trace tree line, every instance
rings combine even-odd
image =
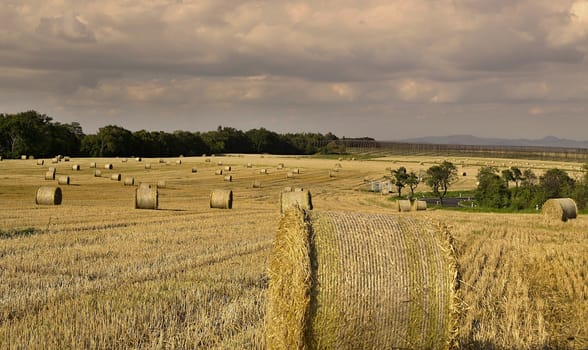
[[[501,170],[495,167],[487,166],[479,168],[477,176],[477,186],[474,192],[475,200],[478,206],[484,208],[519,210],[540,208],[547,199],[554,198],[570,198],[574,199],[579,209],[585,209],[588,203],[588,164],[583,165],[584,175],[577,180],[569,176],[566,171],[558,168],[549,169],[539,176],[530,169],[522,170],[516,166]],[[430,167],[422,176],[418,176],[414,171],[409,172],[404,166],[391,170],[389,177],[397,189],[398,196],[402,198],[402,189],[408,187],[410,191],[409,198],[414,199],[414,191],[420,183],[424,183],[430,187],[433,195],[439,199],[442,204],[450,186],[458,179],[457,168],[453,163],[445,161],[440,164]]]
[[[133,132],[117,125],[109,125],[99,128],[95,134],[85,134],[79,122],[65,123],[54,122],[51,117],[33,110],[15,114],[0,114],[0,155],[6,158],[17,158],[23,155],[33,155],[37,157],[51,157],[58,155],[102,157],[121,156],[139,156],[148,157],[185,155],[190,156],[205,154],[236,153],[305,154],[328,153],[345,153],[345,147],[335,143],[339,138],[331,133],[290,133],[280,134],[263,128],[259,128],[243,131],[233,128],[220,126],[215,130],[204,132],[176,131],[172,132],[140,130]]]

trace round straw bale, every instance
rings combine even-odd
[[[223,170],[222,169],[218,169],[215,171],[215,175],[221,175],[223,174]]]
[[[252,163],[248,163],[246,167],[248,168],[252,168],[253,164],[252,166]]]
[[[113,165],[110,163],[108,163],[104,165],[104,169],[113,169]]]
[[[58,163],[59,162],[58,158],[52,158],[51,162],[54,164]]]
[[[96,162],[91,162],[90,164],[90,168],[96,168]]]
[[[288,172],[287,173],[287,178],[294,178],[294,173],[290,171]]]
[[[80,169],[80,165],[79,164],[76,164],[72,165],[72,170],[77,171],[81,170]]]
[[[232,175],[228,175],[224,176],[224,181],[231,182],[232,182]]]
[[[290,191],[282,191],[280,197],[281,209],[281,213],[283,213],[287,210],[291,208],[296,207],[307,210],[313,210],[312,197],[310,191],[303,190],[294,192],[290,187]]]
[[[267,349],[446,349],[453,343],[459,314],[457,309],[458,291],[458,267],[450,237],[445,228],[424,219],[377,214],[347,213],[288,210],[282,218],[273,245],[273,250],[269,265],[269,281],[266,331]]]
[[[412,208],[412,205],[410,200],[397,200],[396,203],[396,207],[397,211],[402,212],[410,212]]]
[[[334,171],[329,171],[329,177],[336,177],[336,172]]]
[[[210,195],[210,208],[227,209],[232,209],[233,195],[232,190],[217,190],[212,191]]]
[[[179,160],[176,160],[176,165],[181,165],[182,164],[182,160],[181,159],[177,159]]]
[[[145,169],[151,169],[151,164],[150,163],[146,163],[144,166]]]
[[[193,173],[197,173],[198,171],[196,167],[192,167],[191,172]]]
[[[0,161],[4,160],[3,159],[3,156],[0,155]]]
[[[137,157],[134,159],[138,162],[141,162],[142,160],[142,158],[141,157]]]
[[[222,166],[223,165],[222,161],[218,161],[217,164],[218,166]]]
[[[121,162],[125,163],[128,162],[128,158],[123,158],[122,157]]]
[[[268,173],[267,169],[263,168],[265,169],[260,169],[260,174],[268,174]]]
[[[288,187],[284,187],[282,190],[282,192],[289,192],[293,191],[293,188],[290,186],[286,186]]]
[[[65,156],[63,159],[64,162],[69,162],[70,161],[70,157],[69,156]]]
[[[157,183],[157,187],[160,188],[166,188],[167,184],[165,180],[158,180]]]
[[[277,169],[283,169],[284,168],[284,164],[283,163],[279,163],[277,167]]]
[[[158,191],[157,186],[153,186],[145,183],[141,183],[135,191],[135,209],[158,209]]]
[[[27,155],[21,155],[21,160],[26,160],[28,158]]]
[[[96,169],[94,172],[94,177],[101,177],[101,170]]]
[[[298,168],[294,168],[293,170],[292,168],[292,173],[295,174],[300,174],[300,169]]]
[[[36,163],[38,165],[44,165],[44,160],[42,159],[38,159]]]
[[[296,187],[292,190],[295,192],[301,192],[305,190],[301,187]]]
[[[133,186],[134,184],[134,177],[125,177],[124,180],[124,185],[127,186]]]
[[[121,179],[121,174],[119,173],[115,173],[117,174],[111,174],[111,180],[116,181],[120,181]]]
[[[205,162],[210,163],[211,161],[208,157],[206,160],[205,158]]]
[[[467,174],[468,173],[464,172],[463,171],[462,176],[466,177],[464,176],[467,176]]]
[[[36,195],[36,205],[60,205],[62,202],[62,192],[60,187],[50,186],[42,186],[37,189]]]
[[[542,212],[545,217],[549,220],[560,220],[564,222],[570,219],[575,219],[577,216],[577,206],[574,200],[570,198],[555,198],[547,200],[542,207]]]
[[[252,185],[253,188],[261,188],[261,184],[259,180],[254,180],[253,184]]]
[[[47,171],[45,174],[44,179],[47,180],[55,180],[55,171]]]
[[[426,201],[418,200],[413,200],[411,204],[412,205],[411,208],[412,211],[422,211],[427,209],[427,203]]]
[[[161,158],[159,159],[159,163],[165,163],[165,160]]]
[[[70,177],[68,176],[59,176],[57,180],[59,185],[69,185],[70,183]]]
[[[231,166],[225,166],[224,169],[226,171],[231,171],[232,167],[231,169]]]

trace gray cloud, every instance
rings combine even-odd
[[[206,130],[220,124],[244,128],[263,126],[283,131],[329,131],[348,136],[368,135],[387,139],[463,131],[482,136],[502,136],[507,133],[522,137],[548,135],[583,138],[581,127],[563,128],[561,118],[577,121],[585,130],[588,88],[588,0],[531,0],[503,1],[445,0],[437,1],[331,0],[318,2],[247,0],[224,1],[212,0],[97,1],[9,0],[0,3],[0,97],[4,113],[36,108],[60,120],[78,120],[89,131],[108,123],[137,128]],[[495,121],[505,119],[509,125],[535,125],[514,131],[497,125]]]

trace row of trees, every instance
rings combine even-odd
[[[152,131],[142,130],[133,132],[119,126],[113,125],[104,126],[94,134],[84,134],[79,123],[61,124],[46,115],[33,111],[15,114],[0,114],[0,155],[9,158],[16,158],[22,155],[33,155],[37,157],[50,157],[60,154],[75,156],[91,156],[95,157],[108,156],[176,156],[182,154],[187,156],[216,153],[258,153],[291,154],[345,153],[344,147],[334,142],[340,138],[330,133],[295,133],[279,134],[264,128],[252,129],[245,132],[234,128],[218,126],[217,130],[205,132],[176,131],[171,133],[160,131]]]
[[[557,168],[549,169],[543,175],[538,176],[530,169],[522,170],[517,167],[513,167],[500,171],[495,167],[480,167],[477,177],[478,182],[475,192],[475,197],[479,206],[489,208],[509,208],[516,210],[535,208],[542,205],[547,199],[567,197],[574,199],[580,209],[585,208],[588,202],[588,163],[584,167],[584,177],[578,180],[571,178],[566,171]],[[440,199],[442,204],[449,188],[458,178],[456,166],[452,162],[445,161],[440,164],[431,167],[420,177],[414,172],[408,172],[405,167],[391,170],[391,180],[397,189],[398,195],[402,196],[403,188],[408,187],[410,191],[409,198],[414,198],[414,191],[422,181],[430,187],[434,196]]]
[[[547,199],[567,197],[574,199],[580,209],[585,208],[588,201],[588,163],[584,168],[584,176],[578,180],[571,178],[566,171],[557,168],[549,169],[543,175],[537,176],[530,168],[523,171],[516,167],[500,171],[494,167],[482,167],[477,174],[478,184],[476,191],[476,199],[481,206],[493,208],[510,208],[518,210],[541,206]]]

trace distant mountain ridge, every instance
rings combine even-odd
[[[558,138],[553,136],[549,136],[539,139],[513,139],[491,138],[484,138],[471,135],[451,135],[449,136],[436,136],[413,138],[400,140],[400,142],[434,144],[476,145],[481,146],[520,146],[570,148],[588,148],[588,141],[581,141]]]

